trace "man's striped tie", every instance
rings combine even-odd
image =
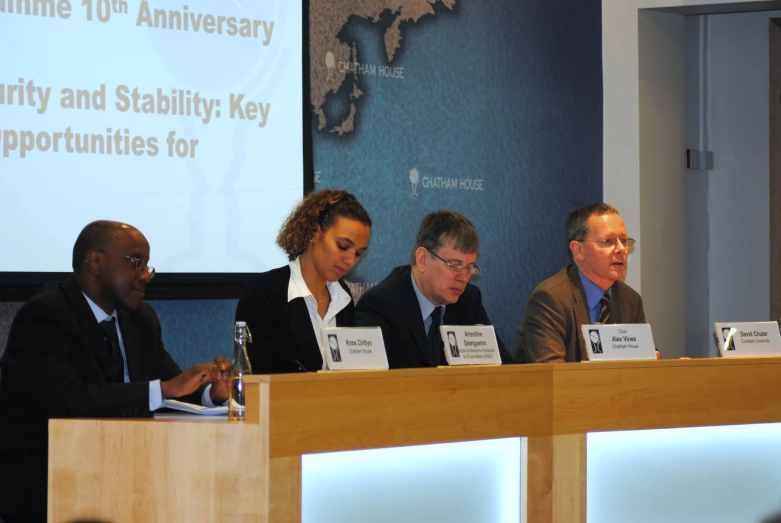
[[[605,293],[600,299],[599,324],[608,324],[610,317],[610,310],[609,305],[610,297],[608,293]]]

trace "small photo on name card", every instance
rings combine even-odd
[[[446,360],[450,366],[465,365],[494,365],[501,364],[501,359],[493,325],[465,326],[441,325],[440,330]]]
[[[387,370],[389,366],[382,336],[381,328],[377,327],[330,327],[322,329],[321,333],[325,348],[325,358],[328,370]]]
[[[778,323],[773,321],[765,322],[744,322],[714,323],[714,336],[721,357],[758,357],[781,356],[781,336]]]
[[[589,361],[653,360],[657,359],[650,324],[587,324],[581,326],[582,334],[588,354]]]

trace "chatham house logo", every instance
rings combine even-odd
[[[408,178],[411,185],[411,196],[415,197],[419,196],[418,189],[420,185],[422,189],[474,191],[483,191],[485,186],[483,178],[450,177],[421,175],[417,167],[413,167],[409,172]]]
[[[336,67],[336,61],[334,53],[332,51],[328,51],[325,56],[325,62],[327,69],[327,81],[329,82],[333,81],[334,77],[334,71]]]
[[[411,195],[418,197],[417,189],[420,179],[419,173],[417,168],[412,168],[409,173],[409,180],[412,186],[412,191]]]

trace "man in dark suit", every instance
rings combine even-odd
[[[154,269],[148,266],[150,247],[140,231],[128,225],[115,222],[99,221],[87,225],[80,234],[73,248],[73,276],[63,283],[50,284],[21,307],[12,324],[5,352],[0,360],[0,503],[0,516],[8,523],[19,521],[44,521],[46,516],[47,422],[49,418],[86,417],[147,417],[168,397],[209,405],[225,402],[228,395],[227,363],[218,358],[215,362],[196,365],[182,372],[163,346],[159,321],[151,307],[143,301],[146,286],[154,275]]]
[[[611,323],[645,323],[642,299],[639,294],[621,281],[626,275],[629,250],[635,245],[635,240],[628,238],[625,225],[615,208],[600,202],[571,211],[567,219],[567,239],[574,264],[568,266],[536,287],[528,301],[524,316],[517,330],[513,345],[513,354],[518,361],[533,362],[572,362],[588,360],[588,350],[581,331],[582,324]]]
[[[436,211],[425,216],[420,225],[413,255],[413,264],[395,268],[386,279],[363,294],[356,307],[356,325],[381,327],[390,368],[407,368],[446,365],[439,325],[491,325],[490,320],[483,306],[480,289],[469,283],[470,277],[481,272],[476,263],[479,247],[479,236],[471,222],[458,213],[451,211]],[[503,362],[508,364],[511,360],[501,341],[497,338]]]

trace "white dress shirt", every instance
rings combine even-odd
[[[411,276],[412,285],[420,307],[425,330],[427,336],[433,321],[431,315],[435,309],[439,308],[440,322],[440,326],[443,322],[445,306],[436,306],[419,290],[411,270],[410,278]]]
[[[327,369],[327,364],[325,356],[325,345],[322,335],[322,328],[336,326],[336,315],[349,305],[351,298],[338,282],[327,282],[327,286],[330,296],[330,304],[325,316],[321,318],[318,312],[317,302],[304,280],[301,270],[300,259],[297,258],[289,263],[291,274],[288,289],[288,302],[298,298],[303,298],[306,304],[309,315],[315,335],[323,360],[323,369]]]

